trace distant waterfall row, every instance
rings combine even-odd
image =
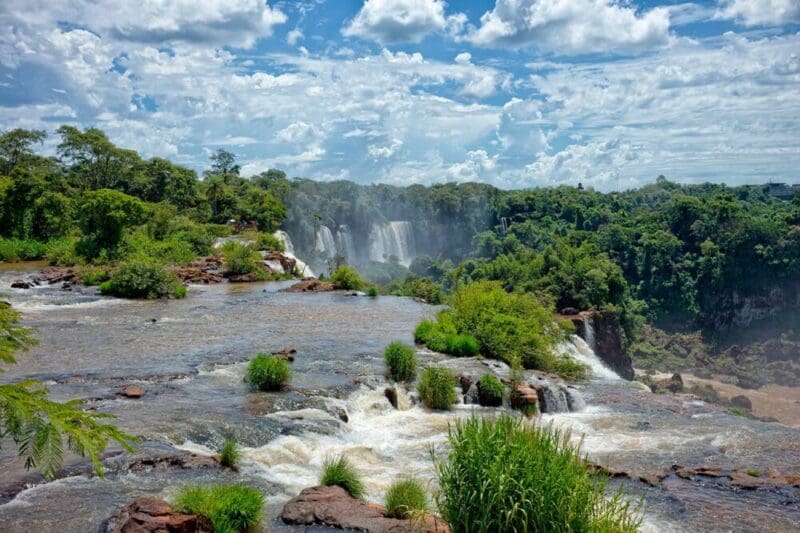
[[[390,258],[395,257],[402,265],[409,266],[415,257],[415,244],[412,224],[407,221],[393,221],[386,224],[374,224],[369,235],[366,257],[371,261],[382,262],[389,262]],[[342,254],[348,262],[357,263],[360,257],[351,232],[347,225],[340,225],[335,235],[328,226],[322,225],[317,230],[315,240],[315,251],[323,254],[326,258],[331,259]]]

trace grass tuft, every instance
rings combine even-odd
[[[403,519],[411,518],[427,512],[429,507],[427,493],[422,483],[414,478],[409,478],[394,482],[387,491],[386,496],[385,504],[387,511],[387,515],[392,518]]]
[[[229,533],[246,531],[259,523],[261,519],[264,502],[264,497],[262,493],[255,489],[241,485],[219,485],[211,487],[196,485],[183,488],[178,493],[175,500],[175,508],[181,512],[185,513],[202,515],[210,519],[216,533]]]
[[[440,462],[434,456],[439,488],[436,500],[439,511],[454,533],[509,531],[567,531],[632,532],[637,530],[641,520],[637,507],[626,500],[620,491],[606,498],[606,483],[604,478],[590,472],[577,447],[570,443],[569,435],[550,428],[526,424],[522,419],[504,415],[495,419],[474,418],[451,425],[448,432],[450,455]]]
[[[455,393],[456,380],[452,373],[445,368],[437,366],[429,366],[423,370],[417,388],[419,394],[425,406],[432,409],[449,409],[452,404],[456,401],[456,391]]]
[[[219,462],[222,466],[233,469],[236,469],[241,455],[238,449],[238,445],[235,439],[226,439],[221,448],[219,454]]]
[[[328,458],[324,460],[322,474],[320,478],[320,484],[326,486],[338,486],[342,488],[355,499],[363,499],[365,495],[365,491],[363,483],[358,473],[348,459],[344,455],[333,458]]]
[[[415,354],[414,348],[397,341],[389,344],[386,348],[384,354],[384,360],[389,369],[392,378],[397,381],[410,381],[414,379],[416,375],[417,362]]]
[[[278,357],[260,353],[255,356],[250,362],[247,369],[247,380],[254,389],[265,391],[277,391],[284,387],[291,379],[291,371],[287,362],[283,359]]]

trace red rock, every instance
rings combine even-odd
[[[207,518],[201,516],[177,513],[172,508],[167,502],[151,497],[139,497],[130,504],[119,511],[117,515],[110,520],[106,530],[110,533],[213,533],[213,526]]]
[[[321,281],[315,278],[304,278],[304,279],[284,290],[286,292],[327,292],[337,290],[332,281]]]
[[[140,398],[146,393],[145,389],[139,386],[133,385],[129,385],[124,387],[120,393],[124,397],[136,399]]]
[[[517,384],[511,391],[509,397],[509,401],[512,408],[521,410],[530,414],[538,412],[538,396],[536,390],[528,385],[524,384]],[[532,409],[536,409],[532,412],[530,410]]]

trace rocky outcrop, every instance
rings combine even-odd
[[[766,287],[755,293],[747,294],[737,290],[728,291],[718,295],[713,316],[709,318],[703,326],[722,331],[750,326],[752,323],[776,316],[784,310],[800,307],[800,282]]]
[[[175,271],[183,283],[204,284],[218,283],[224,280],[222,273],[222,258],[218,255],[214,255],[206,257],[199,258]]]
[[[286,292],[298,293],[301,292],[328,292],[336,290],[334,283],[330,281],[321,281],[315,278],[306,278],[284,290]]]
[[[532,415],[539,412],[539,397],[536,390],[532,387],[526,384],[517,384],[511,391],[509,395],[509,401],[512,408],[519,410],[528,415]]]
[[[271,272],[282,274],[286,273],[293,274],[295,271],[297,264],[297,260],[282,253],[278,252],[263,252],[262,255],[265,265]]]
[[[66,288],[72,285],[79,283],[74,269],[70,267],[66,267],[48,266],[38,273],[26,279],[20,279],[14,280],[11,284],[12,288],[28,289],[45,284],[50,285],[58,283],[64,284]]]
[[[134,399],[138,399],[142,397],[146,392],[144,388],[136,385],[128,385],[123,387],[119,393],[119,395],[125,397]]]
[[[345,490],[337,486],[318,486],[305,489],[297,496],[286,503],[280,516],[285,523],[290,525],[319,526],[376,533],[410,533],[414,532],[447,533],[450,529],[430,515],[422,522],[389,518],[383,506],[364,502],[351,497]]]
[[[212,523],[207,518],[197,515],[177,513],[166,501],[151,497],[140,497],[119,511],[119,513],[108,522],[104,530],[108,533],[210,533],[214,531]]]

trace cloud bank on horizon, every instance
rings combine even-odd
[[[0,10],[0,130],[18,127],[53,130],[60,124],[102,128],[117,145],[136,149],[145,157],[162,156],[201,171],[213,151],[222,147],[236,154],[247,176],[276,166],[292,176],[401,184],[482,180],[504,188],[583,183],[601,190],[622,189],[653,181],[659,173],[679,182],[723,181],[732,184],[800,180],[800,0],[518,0],[452,1],[434,0],[299,1],[231,0],[127,2],[123,0],[5,0]]]

